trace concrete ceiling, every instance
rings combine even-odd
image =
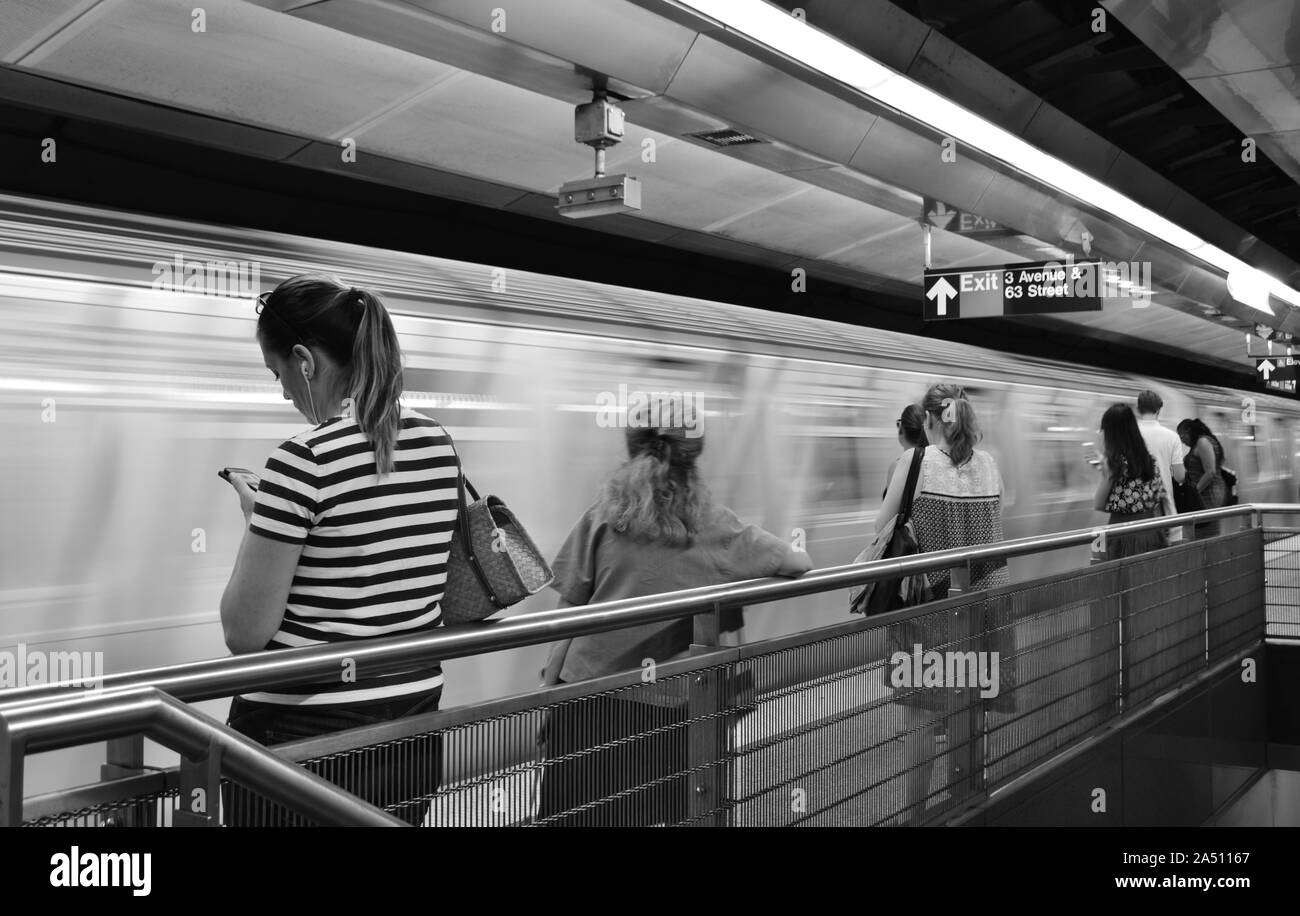
[[[1106,0],[1105,6],[1246,136],[1255,140],[1264,154],[1300,184],[1300,7],[1292,0]],[[1294,198],[1289,199],[1289,212],[1295,213]]]
[[[669,3],[559,0],[509,7],[500,21],[491,2],[421,0],[205,0],[201,24],[190,8],[164,0],[3,0],[0,4],[0,96],[48,107],[89,111],[153,132],[549,219],[559,184],[591,175],[590,151],[572,141],[572,110],[599,82],[621,100],[629,119],[627,139],[609,153],[608,171],[635,173],[645,186],[641,212],[599,218],[604,231],[826,278],[919,299],[922,261],[921,200],[926,194],[996,220],[1020,233],[991,243],[936,230],[933,238],[936,267],[1055,258],[1087,227],[1101,255],[1117,260],[1147,259],[1156,264],[1156,306],[1059,318],[1082,333],[1124,340],[1239,370],[1244,353],[1242,332],[1256,315],[1231,301],[1221,278],[1158,240],[1107,222],[1088,206],[975,153],[950,166],[936,163],[936,137],[906,116],[874,108],[862,98]],[[721,128],[738,128],[762,141],[721,150],[692,135]],[[356,143],[355,162],[343,154],[346,140]]]

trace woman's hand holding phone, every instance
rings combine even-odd
[[[246,469],[228,467],[221,470],[218,475],[226,480],[236,491],[239,497],[241,510],[245,516],[246,524],[251,523],[255,499],[255,493],[260,483],[259,479],[256,474]]]

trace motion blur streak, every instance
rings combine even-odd
[[[260,361],[251,300],[155,289],[153,264],[175,258],[255,262],[265,288],[297,273],[321,269],[385,295],[406,353],[408,402],[449,425],[477,488],[503,496],[550,556],[624,452],[622,431],[597,425],[599,394],[620,390],[693,392],[706,404],[702,469],[715,495],[745,518],[784,535],[803,528],[808,550],[819,567],[849,562],[865,541],[897,446],[894,421],[904,404],[919,398],[937,366],[969,390],[1005,480],[1006,535],[1016,537],[1098,523],[1090,503],[1095,479],[1083,456],[1105,406],[1151,386],[1165,397],[1165,422],[1199,414],[1229,446],[1228,462],[1240,472],[1242,501],[1293,499],[1296,405],[1256,394],[1256,426],[1244,424],[1241,392],[1188,387],[812,319],[355,246],[0,197],[2,332],[0,340],[0,647],[103,652],[108,672],[225,655],[216,609],[243,531],[237,500],[215,473],[225,465],[259,469],[274,446],[305,427]],[[448,665],[444,707],[533,687],[544,647]],[[843,594],[749,610],[745,636],[752,639],[847,618]],[[1076,555],[1012,563],[1016,579],[1087,561]],[[521,614],[554,606],[549,591],[520,605]],[[32,793],[46,781],[33,767]],[[51,768],[49,784],[70,784]]]

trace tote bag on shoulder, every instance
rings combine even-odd
[[[496,495],[481,497],[466,478],[453,442],[457,470],[458,512],[447,564],[447,581],[441,605],[444,626],[485,619],[498,611],[516,604],[550,584],[554,577],[548,564],[513,512]]]
[[[919,547],[911,521],[911,514],[915,491],[925,450],[917,447],[914,451],[899,510],[896,516],[881,529],[867,546],[854,560],[855,564],[880,559],[905,557],[919,553]],[[931,592],[924,574],[873,581],[850,591],[850,612],[872,616],[926,601]]]

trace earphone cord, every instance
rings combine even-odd
[[[312,414],[311,420],[314,425],[319,425],[320,423],[317,411],[314,405],[314,398],[310,386],[310,381],[306,372],[306,365],[304,362],[303,367],[303,376],[309,399],[309,403],[311,408]]]

